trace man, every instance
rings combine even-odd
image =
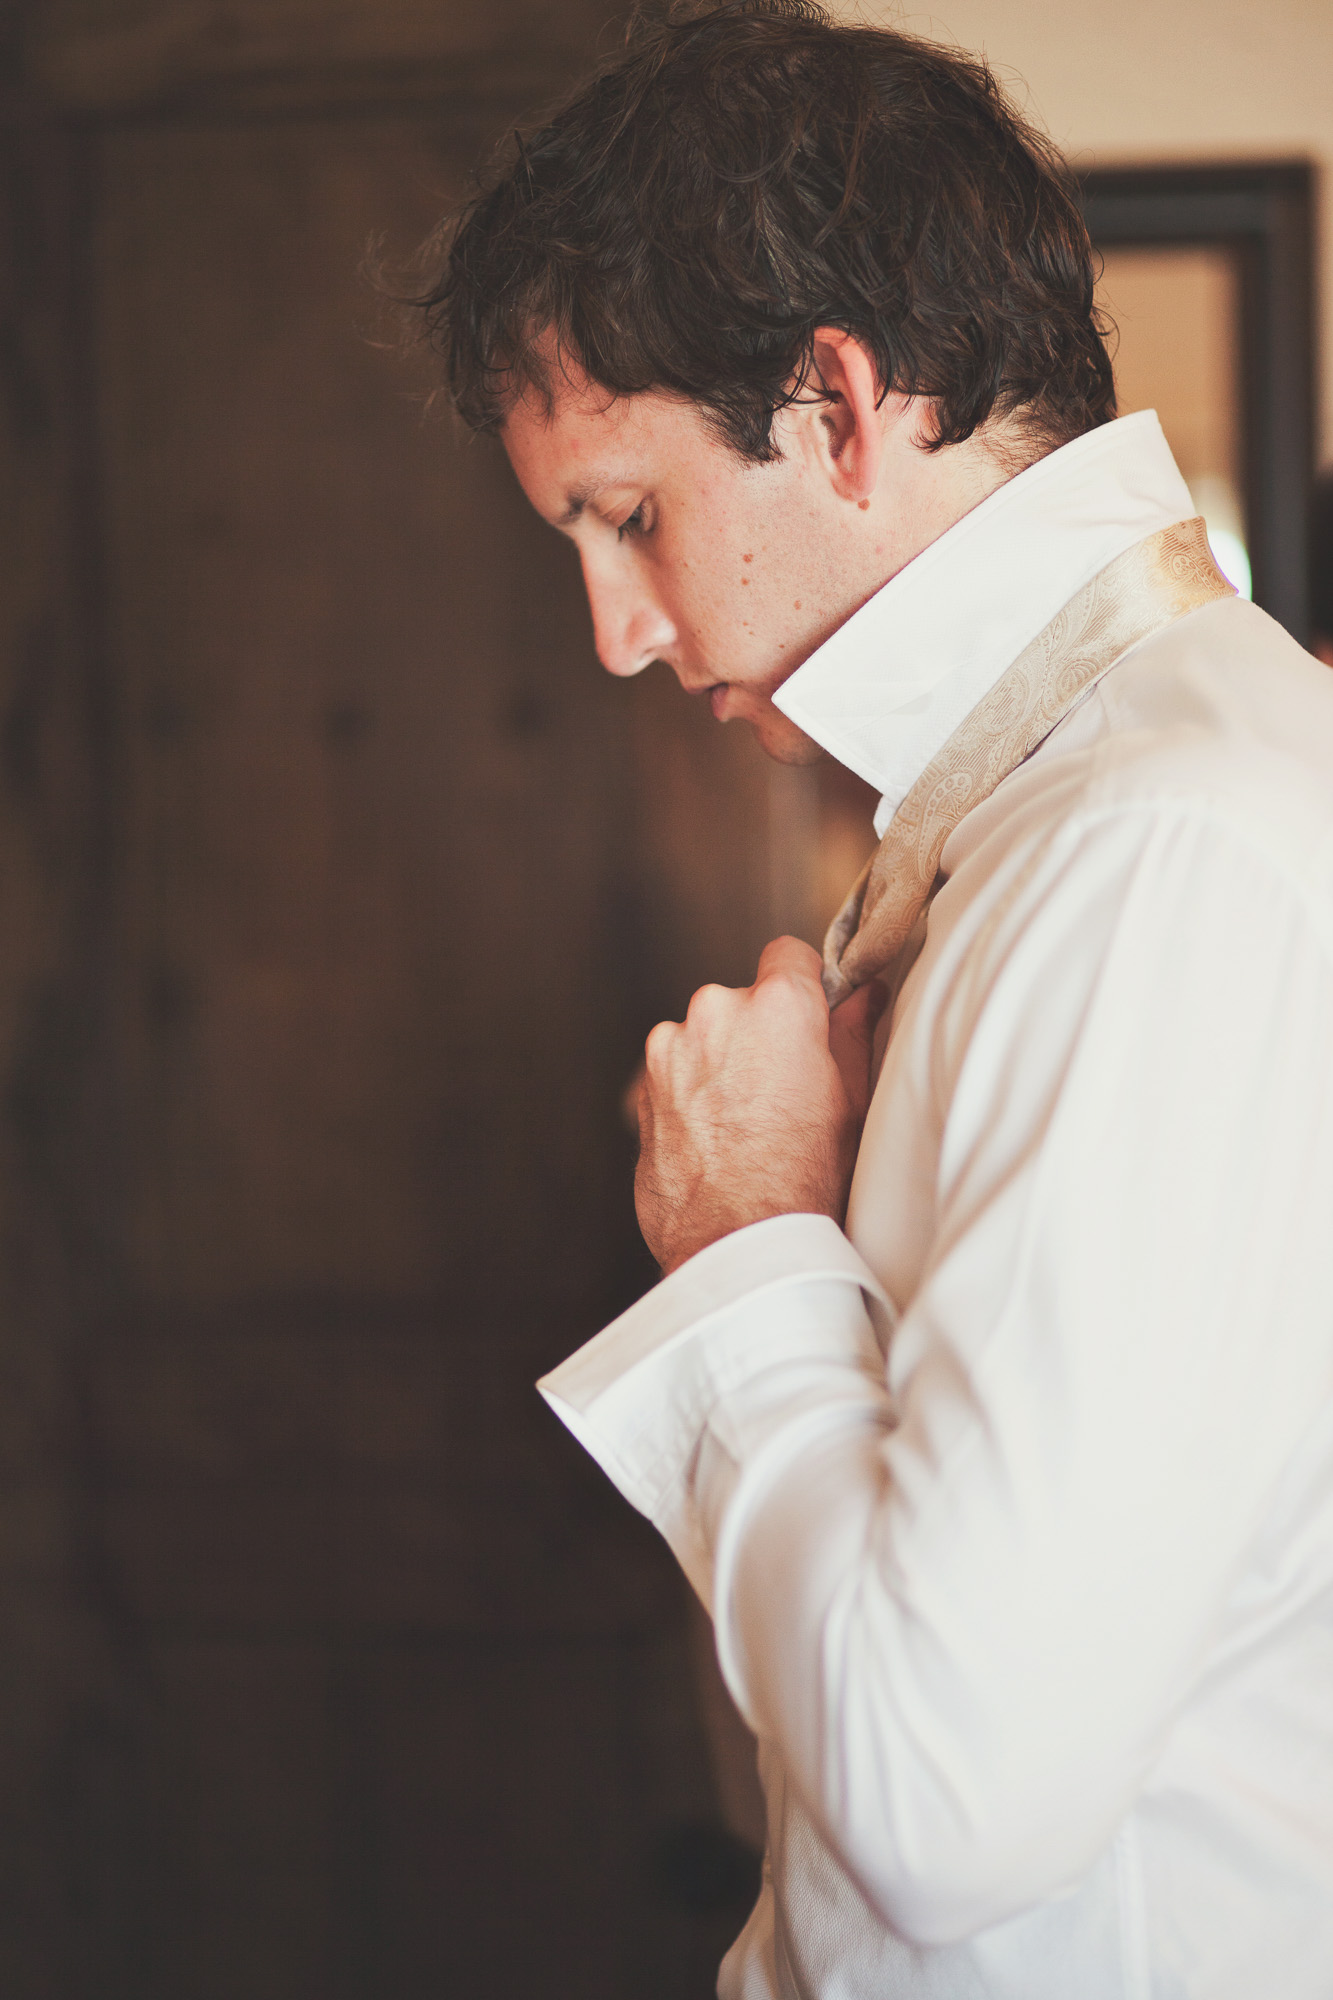
[[[636,1197],[664,1282],[542,1385],[553,1407],[669,1542],[714,1618],[723,1673],[758,1737],[770,1832],[763,1895],[719,1978],[728,2000],[1004,1996],[1006,2000],[1313,2000],[1333,1989],[1333,682],[1287,636],[1222,582],[1152,415],[1117,421],[1083,225],[1064,170],[976,62],[775,0],[650,25],[488,182],[458,225],[425,308],[465,418],[500,434],[528,498],[579,549],[603,665],[629,675],[658,660],[781,759],[832,753],[882,790],[880,851],[817,955],[791,938],[771,944],[748,991],[707,990],[649,1038]]]

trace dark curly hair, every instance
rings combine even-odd
[[[1093,257],[1074,182],[1056,148],[1015,113],[985,62],[886,29],[836,24],[810,0],[726,0],[709,10],[637,17],[621,50],[527,139],[516,135],[460,215],[445,225],[428,254],[431,282],[411,303],[444,361],[449,394],[467,424],[496,431],[514,397],[530,388],[549,397],[551,353],[572,358],[592,380],[615,394],[674,391],[704,409],[725,441],[749,461],[772,460],[774,412],[821,387],[811,364],[814,331],[829,325],[857,335],[873,355],[882,387],[933,399],[937,446],[964,441],[991,417],[1018,413],[1025,432],[1049,449],[1115,416],[1113,376],[1093,298]]]

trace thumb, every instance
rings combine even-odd
[[[829,1021],[829,1046],[849,1101],[858,1119],[863,1119],[868,1109],[871,1093],[870,1074],[875,1030],[884,1010],[888,995],[878,980],[869,980],[833,1011]]]

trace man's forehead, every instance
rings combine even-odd
[[[599,431],[618,428],[631,419],[634,409],[644,398],[617,394],[614,390],[592,380],[569,356],[538,356],[540,364],[523,380],[509,407],[506,425],[516,421],[526,427],[538,427],[553,433]]]
[[[644,482],[645,468],[614,452],[602,453],[571,447],[568,439],[544,427],[538,431],[526,426],[515,426],[511,420],[501,433],[515,471],[530,500],[552,524],[564,530],[573,526],[588,508],[594,508],[626,490],[638,490]]]
[[[585,382],[555,383],[549,396],[532,389],[512,405],[501,432],[515,470],[539,509],[562,528],[573,524],[587,508],[620,491],[633,488],[656,475],[685,440],[681,432],[690,430],[691,406],[653,390],[623,397]]]

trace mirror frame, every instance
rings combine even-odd
[[[1085,214],[1096,250],[1177,245],[1223,247],[1236,257],[1239,278],[1240,432],[1242,487],[1255,600],[1304,644],[1308,640],[1307,507],[1314,467],[1315,367],[1313,316],[1313,172],[1307,161],[1145,166],[1089,170],[1080,176]]]

